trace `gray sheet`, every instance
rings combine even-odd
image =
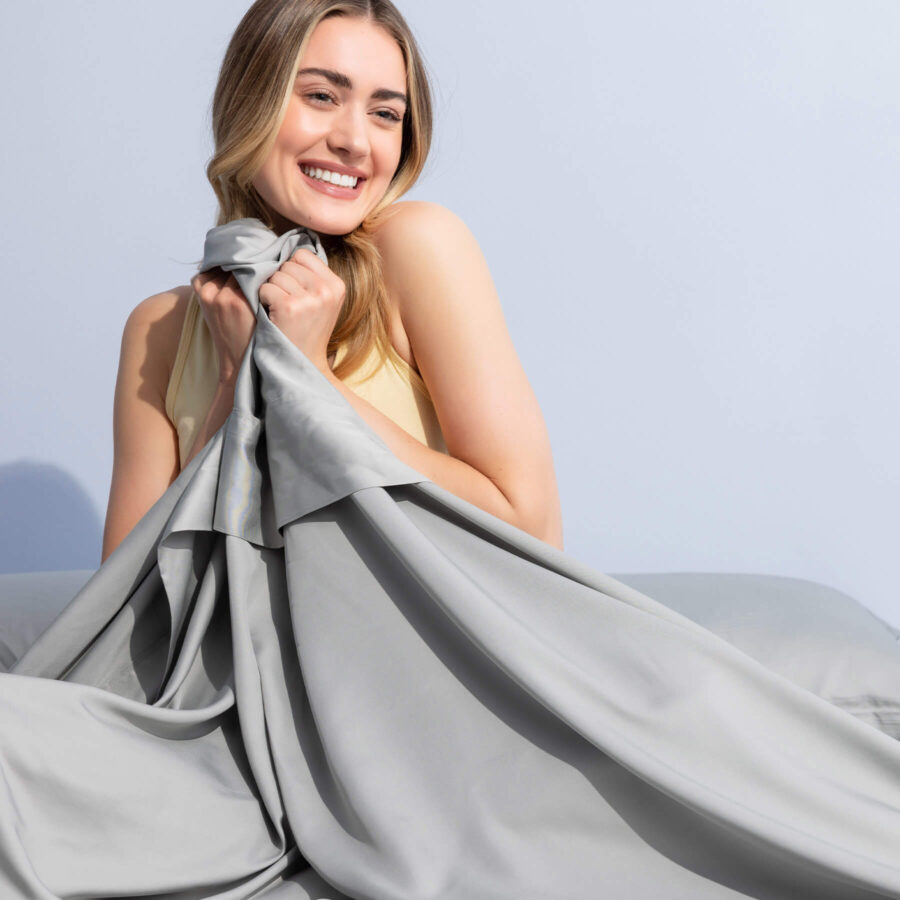
[[[15,898],[136,897],[426,900],[652,898],[900,898],[900,741],[782,675],[689,618],[450,494],[396,458],[324,376],[268,319],[256,296],[259,285],[299,246],[311,246],[325,259],[316,236],[299,228],[278,238],[254,220],[239,220],[208,232],[201,271],[217,265],[233,270],[259,321],[239,375],[234,410],[228,420],[47,629],[0,679],[0,896]]]

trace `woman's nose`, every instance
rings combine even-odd
[[[328,142],[333,151],[340,150],[351,156],[362,156],[367,152],[368,144],[366,114],[364,110],[355,108],[352,104],[348,104],[341,110],[340,114],[334,117],[332,127],[328,137]]]

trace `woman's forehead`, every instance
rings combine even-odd
[[[333,16],[323,20],[316,25],[298,66],[298,76],[303,69],[313,68],[324,69],[343,75],[352,87],[377,80],[377,87],[394,88],[397,92],[405,89],[406,67],[402,51],[393,36],[381,26],[360,17]]]

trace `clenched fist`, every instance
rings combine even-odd
[[[195,275],[190,282],[198,298],[202,314],[210,331],[215,347],[218,360],[220,383],[233,387],[242,360],[256,325],[256,317],[233,274],[227,274],[220,267]]]
[[[327,346],[345,298],[346,287],[342,279],[337,275],[312,251],[301,247],[259,287],[259,299],[270,319],[320,370],[327,373],[330,369],[327,358]]]

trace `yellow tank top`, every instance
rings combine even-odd
[[[196,295],[192,290],[167,389],[165,407],[167,416],[177,429],[181,469],[190,449],[197,429],[201,426],[213,399],[218,379],[218,360],[210,331],[202,314]],[[361,366],[344,380],[345,384],[420,441],[433,449],[448,453],[433,404],[421,376],[402,357],[400,366],[390,359],[379,366],[378,351],[373,347]],[[335,365],[344,357],[344,346],[337,349]]]

